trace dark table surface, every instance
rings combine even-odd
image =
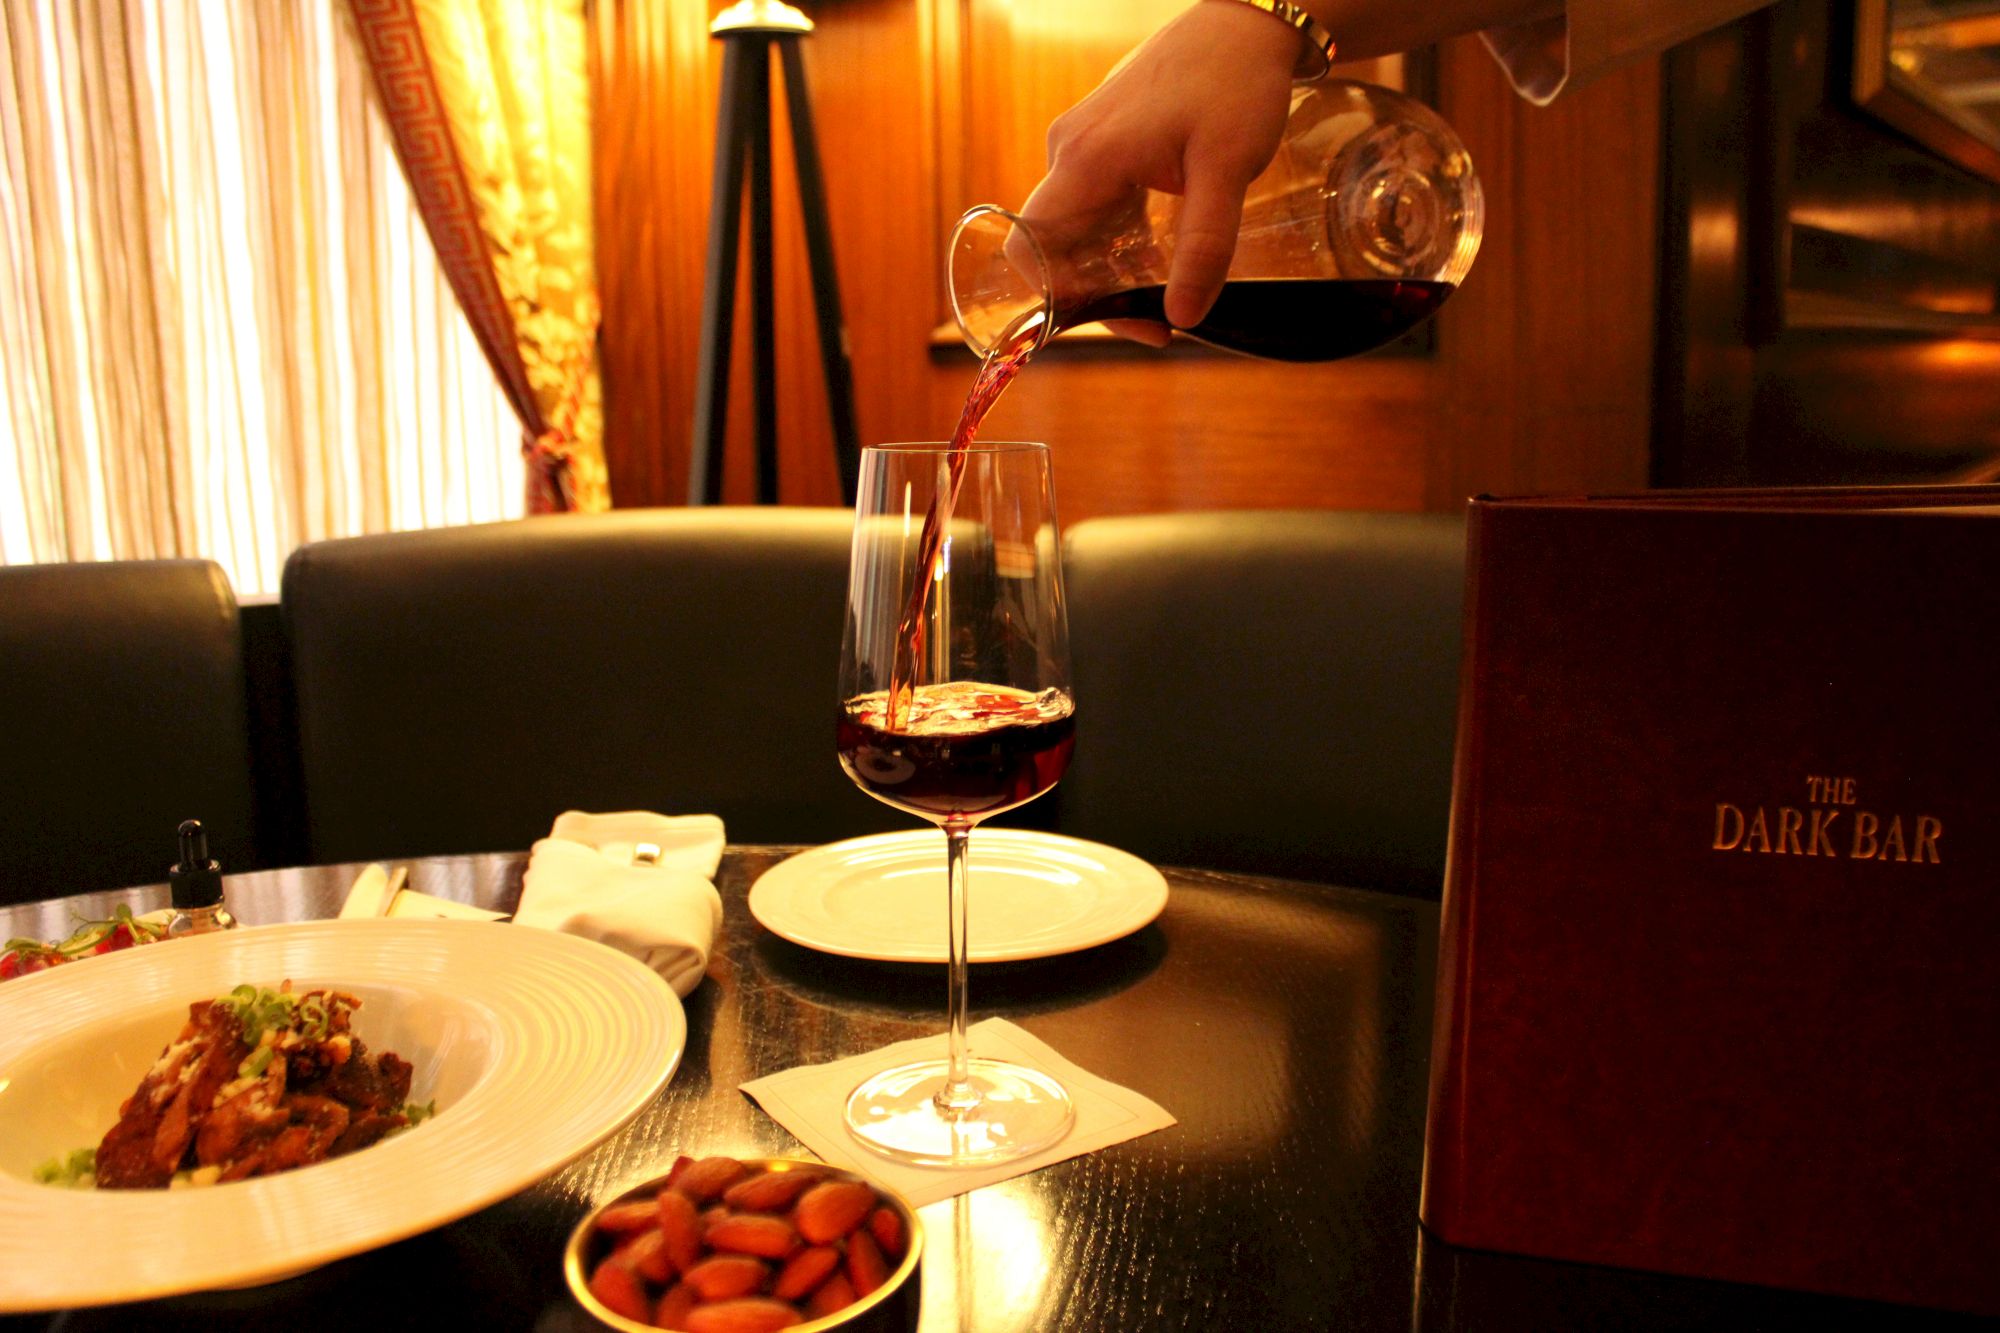
[[[973,968],[973,1017],[1008,1016],[1087,1069],[1146,1094],[1178,1118],[1177,1126],[926,1208],[921,1329],[987,1333],[1074,1330],[1307,1330],[1791,1329],[1832,1325],[1959,1327],[1970,1320],[1801,1294],[1456,1250],[1422,1233],[1417,1217],[1437,914],[1434,904],[1380,894],[1213,872],[1169,870],[1170,902],[1158,923],[1120,942],[1046,961]],[[689,1047],[666,1091],[623,1132],[529,1191],[437,1230],[260,1289],[0,1320],[0,1329],[580,1329],[592,1326],[568,1297],[559,1271],[563,1241],[591,1202],[665,1169],[678,1154],[804,1155],[799,1144],[737,1089],[746,1080],[941,1029],[944,968],[860,963],[796,948],[757,927],[744,904],[750,883],[794,848],[733,847],[718,874],[726,920],[706,980],[688,999]],[[333,916],[358,865],[234,875],[227,883],[231,907],[250,925]],[[507,911],[519,895],[522,855],[435,858],[411,863],[411,888]],[[104,916],[115,903],[160,907],[165,891],[151,889],[0,909],[0,937],[67,935],[74,915]]]

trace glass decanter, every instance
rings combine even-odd
[[[1223,292],[1206,318],[1185,333],[1217,346],[1272,359],[1320,362],[1363,352],[1398,337],[1435,313],[1472,267],[1483,230],[1483,195],[1469,155],[1450,126],[1424,103],[1386,88],[1343,79],[1297,86],[1283,138],[1272,162],[1248,189],[1236,249]],[[1065,329],[1100,320],[1164,320],[1164,295],[1180,198],[1160,191],[1135,192],[1130,207],[1108,218],[1023,217],[989,204],[973,208],[959,221],[950,242],[948,274],[954,313],[967,344],[982,356],[1033,326],[1033,351]]]

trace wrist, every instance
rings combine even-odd
[[[1283,0],[1209,0],[1246,9],[1252,9],[1266,16],[1271,23],[1289,29],[1291,33],[1289,47],[1297,53],[1291,74],[1295,82],[1315,81],[1326,74],[1334,58],[1335,44],[1331,34],[1302,6]]]

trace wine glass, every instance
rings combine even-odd
[[[1208,316],[1186,332],[1213,345],[1266,358],[1319,362],[1355,354],[1392,340],[1434,314],[1471,269],[1483,233],[1483,193],[1468,153],[1450,125],[1423,103],[1390,89],[1346,79],[1298,85],[1274,161],[1250,184],[1226,285]],[[1123,209],[1068,218],[980,205],[961,217],[948,248],[948,284],[958,325],[967,344],[984,357],[1030,320],[1038,331],[1033,351],[1066,328],[1092,321],[1130,319],[1164,322],[1164,287],[1171,266],[1180,196],[1136,189]]]
[[[874,1072],[854,1090],[845,1108],[848,1127],[865,1146],[894,1159],[931,1166],[991,1162],[1034,1153],[1061,1138],[1075,1118],[1070,1098],[1055,1080],[1035,1069],[970,1055],[967,1049],[968,842],[975,824],[1046,793],[1065,771],[1073,746],[1074,708],[1069,679],[1066,619],[1048,450],[1038,443],[970,443],[869,446],[862,454],[841,665],[837,741],[841,765],[857,785],[880,801],[940,825],[945,841],[948,938],[948,1056]]]

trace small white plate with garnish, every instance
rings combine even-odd
[[[1166,906],[1168,887],[1162,872],[1134,855],[1099,843],[1032,830],[996,828],[974,830],[969,847],[968,961],[986,963],[1052,957],[1111,942],[1150,924]],[[946,838],[933,827],[832,842],[788,858],[762,875],[752,886],[748,903],[755,920],[782,938],[817,951],[875,961],[938,963],[947,962]]]
[[[271,1281],[440,1226],[520,1191],[563,1166],[628,1123],[666,1086],[686,1045],[686,1023],[679,1000],[657,973],[616,950],[568,935],[475,922],[383,919],[270,926],[198,936],[22,977],[0,987],[0,1273],[0,1314],[114,1303]],[[411,1065],[408,1100],[435,1107],[432,1116],[354,1152],[277,1174],[184,1189],[68,1189],[36,1179],[48,1165],[99,1143],[120,1117],[120,1108],[188,1023],[190,1006],[247,986],[276,989],[289,980],[294,994],[324,988],[357,998],[351,1028],[371,1053],[393,1052]]]

